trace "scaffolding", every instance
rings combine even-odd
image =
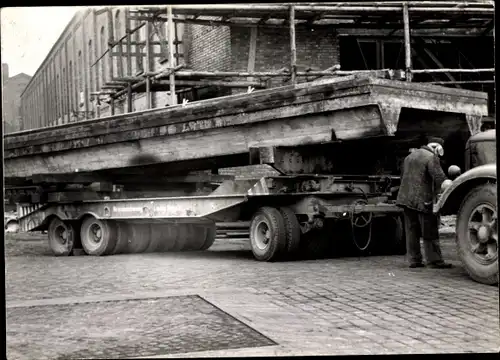
[[[126,34],[115,41],[111,32],[107,50],[90,66],[95,66],[108,52],[110,61],[109,71],[111,80],[103,84],[100,90],[90,94],[101,100],[109,102],[113,116],[115,100],[127,98],[127,112],[132,112],[132,94],[146,92],[147,107],[152,108],[152,91],[169,91],[172,104],[177,104],[177,94],[205,86],[216,86],[232,88],[267,88],[268,80],[274,77],[286,77],[292,85],[299,80],[310,81],[326,76],[339,76],[370,72],[377,76],[396,77],[406,81],[413,81],[414,74],[445,74],[450,81],[431,81],[436,84],[458,86],[462,84],[494,84],[494,68],[446,68],[435,58],[438,68],[414,69],[412,62],[412,41],[423,38],[486,36],[494,35],[494,1],[465,2],[461,1],[379,1],[374,2],[286,3],[281,4],[223,5],[180,5],[161,7],[150,7],[130,8],[126,10]],[[187,68],[185,61],[181,62],[178,45],[183,41],[178,40],[177,23],[214,26],[227,26],[257,28],[288,28],[290,36],[290,53],[289,66],[280,70],[259,72],[253,71],[242,72],[234,71],[193,71]],[[338,65],[322,70],[307,68],[303,71],[298,71],[295,30],[304,27],[309,28],[334,27],[338,36],[389,37],[403,38],[405,66],[402,72],[396,69],[366,70],[341,70]],[[140,45],[132,40],[132,35],[146,26],[145,53],[146,60],[143,73],[136,76],[131,71],[131,58],[144,55],[140,53],[132,53],[132,44]],[[491,74],[491,80],[457,80],[452,76],[456,73],[482,73]],[[125,58],[127,65],[126,76],[113,77],[113,57]],[[151,62],[153,57],[159,58],[163,68],[151,72]],[[160,53],[153,53],[151,45],[161,45]],[[151,41],[152,31],[161,40],[155,43]],[[131,28],[132,19],[141,22],[138,26]],[[166,37],[159,28],[166,25]]]

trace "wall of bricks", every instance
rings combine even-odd
[[[186,35],[189,39],[189,48],[187,51],[187,61],[188,65],[192,70],[207,71],[226,71],[230,69],[231,65],[231,32],[229,27],[196,25],[188,25],[186,28]]]
[[[298,71],[303,71],[308,68],[320,70],[339,64],[339,42],[333,29],[316,29],[296,28],[296,44],[297,66]],[[258,72],[273,71],[290,67],[290,38],[288,29],[273,29],[259,28],[257,34],[254,70]],[[231,30],[231,41],[232,69],[239,71],[247,71],[250,46],[250,28],[234,27]],[[276,77],[271,79],[269,85],[272,87],[286,85],[288,79],[284,77]],[[234,93],[246,90],[234,90]]]

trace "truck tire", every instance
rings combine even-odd
[[[94,217],[89,216],[83,220],[80,233],[82,246],[86,254],[94,256],[109,255],[115,250],[117,238],[117,231],[116,224],[112,221],[97,219]]]
[[[286,236],[285,223],[281,212],[275,208],[269,207],[262,207],[256,212],[252,218],[250,228],[250,238],[252,251],[256,259],[260,261],[274,261],[281,257],[286,248]]]
[[[286,255],[291,257],[297,253],[298,251],[301,239],[301,232],[300,225],[294,212],[290,208],[286,207],[279,208],[279,210],[283,218],[285,227],[286,237],[286,245],[285,247]]]
[[[497,193],[496,184],[487,183],[479,186],[471,190],[464,199],[457,215],[456,238],[457,248],[459,256],[466,270],[472,279],[478,282],[491,285],[498,284],[499,273],[498,272],[498,247],[497,208],[496,204],[497,198]]]
[[[67,256],[72,255],[78,235],[73,226],[70,222],[64,222],[58,218],[53,218],[49,225],[48,232],[48,236],[49,246],[52,252],[56,256]]]
[[[377,218],[373,223],[372,235],[373,237],[373,247],[370,249],[373,254],[378,255],[406,255],[406,243],[403,220],[401,216],[394,216],[388,215],[381,218]]]
[[[205,241],[201,249],[202,250],[207,250],[212,246],[215,241],[216,235],[216,227],[215,222],[214,224],[206,225],[206,230]]]

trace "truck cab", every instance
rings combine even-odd
[[[445,190],[434,207],[434,212],[441,215],[456,215],[456,240],[459,256],[472,279],[485,284],[498,284],[498,244],[497,211],[496,162],[496,134],[494,128],[471,136],[466,145],[465,154],[465,164],[464,173],[453,179],[457,175],[450,170],[449,175],[453,181]]]

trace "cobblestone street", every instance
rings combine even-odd
[[[498,301],[498,287],[479,284],[469,279],[457,259],[453,239],[449,236],[442,240],[444,257],[457,266],[449,270],[409,269],[403,256],[329,259],[276,263],[255,262],[245,242],[217,242],[208,252],[129,255],[106,257],[81,256],[61,258],[52,257],[42,234],[7,235],[6,246],[7,353],[9,359],[49,358],[186,356],[311,355],[472,352],[497,352],[500,348]]]

